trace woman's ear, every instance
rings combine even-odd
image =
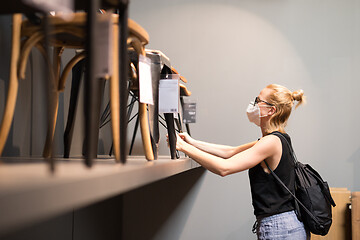
[[[277,107],[273,106],[270,108],[269,109],[268,115],[272,115],[276,113],[276,108]]]

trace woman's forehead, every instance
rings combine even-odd
[[[259,97],[267,98],[270,94],[272,90],[268,88],[263,88],[265,89],[262,89],[259,95]]]

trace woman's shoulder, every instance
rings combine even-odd
[[[267,135],[263,137],[253,146],[253,148],[252,149],[257,156],[260,156],[262,161],[269,158],[270,162],[275,157],[280,155],[282,151],[282,144],[280,140],[277,136],[271,135]]]
[[[275,131],[273,132],[268,135],[267,136],[271,135],[276,137],[280,139],[282,141],[280,142],[288,141],[286,142],[291,142],[291,139],[289,135],[285,132],[277,131]]]
[[[259,139],[258,143],[255,145],[258,145],[258,147],[264,148],[268,150],[276,150],[276,148],[281,147],[281,141],[279,137],[273,134],[269,134]]]

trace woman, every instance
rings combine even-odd
[[[261,129],[263,137],[259,140],[236,147],[227,146],[208,143],[196,140],[192,138],[186,133],[182,133],[178,135],[176,148],[189,156],[210,171],[221,176],[225,176],[249,169],[249,175],[254,213],[257,219],[256,226],[255,226],[258,239],[288,239],[295,240],[309,239],[309,232],[305,229],[303,224],[298,220],[294,211],[294,201],[290,194],[273,178],[265,163],[266,162],[287,186],[290,190],[294,192],[294,163],[285,139],[273,133],[282,134],[291,144],[290,137],[285,132],[284,128],[286,125],[295,101],[298,101],[297,107],[304,102],[305,97],[302,90],[292,92],[280,85],[272,84],[262,90],[254,102],[249,105],[247,109],[247,113],[249,120],[259,126]]]

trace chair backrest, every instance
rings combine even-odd
[[[149,35],[145,29],[143,28],[137,23],[133,20],[132,19],[128,19],[128,22],[129,36],[133,36],[139,39],[143,46],[147,45],[149,42]]]

